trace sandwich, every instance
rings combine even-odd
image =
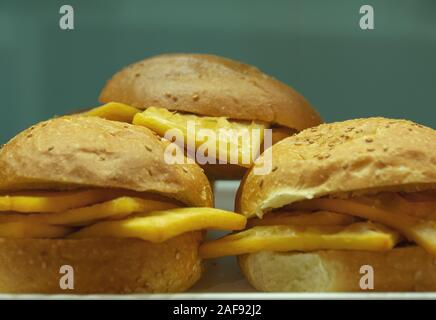
[[[306,128],[321,124],[321,117],[298,92],[281,82],[248,65],[213,55],[197,54],[166,54],[149,58],[133,64],[116,73],[106,84],[102,90],[99,100],[104,104],[87,112],[87,114],[147,127],[163,137],[172,130],[177,130],[178,134],[166,138],[178,144],[188,156],[202,166],[210,179],[239,179],[263,150],[280,140]]]
[[[253,175],[253,168],[248,172],[241,184],[236,201],[237,211],[249,219],[246,230],[206,243],[200,247],[201,257],[210,258],[228,255],[237,256],[243,274],[252,286],[261,291],[299,292],[352,291],[436,291],[436,131],[410,121],[381,118],[367,118],[320,125],[283,140],[272,147],[272,172],[266,175]],[[255,167],[261,160],[261,156],[256,162]]]
[[[207,229],[234,230],[244,228],[246,218],[230,212],[213,208],[213,196],[210,185],[201,168],[195,164],[166,164],[163,155],[168,143],[147,128],[94,117],[71,116],[58,118],[40,123],[22,132],[1,148],[0,155],[0,293],[126,293],[149,292],[180,292],[188,289],[201,277],[202,269],[198,248]],[[62,279],[68,270],[70,278]]]

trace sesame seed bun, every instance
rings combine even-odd
[[[0,190],[4,193],[34,189],[51,191],[84,188],[113,188],[158,194],[162,201],[175,199],[188,207],[213,207],[213,197],[210,185],[201,168],[195,164],[167,164],[164,159],[164,151],[168,143],[146,128],[92,117],[73,116],[59,118],[40,123],[19,134],[0,150]],[[198,280],[201,274],[201,260],[197,254],[203,231],[185,233],[161,243],[155,243],[131,238],[55,239],[0,238],[0,292],[31,293],[121,293],[144,292],[177,292],[186,290]],[[61,290],[59,268],[63,265],[70,265],[74,268],[75,290]]]
[[[199,54],[165,54],[146,59],[131,65],[118,72],[107,82],[100,95],[100,101],[104,103],[112,101],[121,102],[142,109],[153,106],[179,111],[208,116],[219,116],[243,120],[255,120],[279,125],[294,129],[298,131],[320,124],[322,121],[319,115],[301,95],[293,89],[279,81],[263,73],[256,68],[239,62],[213,55]]]
[[[21,133],[4,146],[0,152],[0,191],[11,191],[37,189],[61,189],[91,187],[118,188],[143,192],[150,192],[176,199],[188,206],[207,207],[213,206],[213,197],[210,185],[201,168],[194,164],[167,164],[164,160],[164,153],[167,143],[147,128],[102,119],[95,117],[83,117],[75,116],[58,118],[37,124]]]
[[[364,292],[375,291],[379,292],[408,291],[436,291],[436,258],[417,246],[397,248],[383,252],[374,252],[355,250],[324,250],[313,252],[258,252],[239,256],[238,259],[242,272],[250,284],[259,291],[274,292]],[[360,285],[363,275],[360,271],[362,266],[372,266],[374,271],[374,285],[373,290],[362,290]]]
[[[51,293],[74,294],[106,293],[179,292],[187,290],[200,278],[202,271],[201,261],[196,251],[202,238],[201,232],[192,232],[183,234],[162,243],[152,243],[136,239],[118,239],[112,238],[72,240],[68,239],[0,239],[0,292],[7,293]],[[60,281],[62,275],[59,268],[64,265],[73,266],[74,276],[74,290],[61,290]]]
[[[236,205],[237,210],[248,217],[261,216],[266,212],[300,200],[310,199],[328,195],[377,193],[383,191],[418,191],[436,188],[436,130],[405,120],[397,120],[381,118],[367,118],[320,125],[283,140],[272,147],[272,172],[266,175],[255,175],[252,168],[247,174],[239,189]],[[260,160],[256,165],[260,165]]]
[[[409,121],[380,118],[367,118],[327,124],[305,130],[272,146],[272,171],[266,175],[255,175],[253,167],[244,178],[238,191],[236,202],[237,211],[249,217],[264,215],[272,210],[298,201],[326,196],[335,197],[348,197],[390,191],[396,192],[400,191],[409,192],[436,189],[436,130]],[[312,252],[256,252],[237,256],[242,272],[252,286],[261,291],[275,291],[292,292],[360,291],[361,266],[368,265],[374,267],[374,291],[436,291],[435,258],[419,246],[408,245],[381,252],[373,252],[357,250],[320,250]],[[255,166],[261,165],[261,159]]]

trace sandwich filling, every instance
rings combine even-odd
[[[231,230],[240,230],[244,228],[246,223],[246,218],[232,212],[206,207],[185,207],[177,201],[158,195],[123,190],[101,189],[71,191],[34,191],[18,192],[0,195],[0,237],[7,238],[68,238],[72,239],[113,237],[118,238],[136,238],[156,243],[162,242],[187,232],[210,229]]]
[[[261,251],[290,251],[343,250],[383,251],[392,249],[399,245],[406,245],[413,243],[425,249],[429,253],[436,256],[436,193],[432,191],[411,193],[399,193],[389,192],[344,199],[325,197],[297,202],[266,214],[263,219],[253,218],[248,220],[248,229],[204,244],[200,247],[200,252],[203,257],[209,258],[230,255],[238,255]]]
[[[110,120],[126,122],[147,127],[168,140],[175,142],[186,151],[187,155],[193,157],[192,153],[196,151],[196,158],[199,151],[205,162],[213,164],[220,163],[229,163],[248,168],[265,148],[295,133],[292,129],[280,126],[271,126],[269,123],[229,119],[225,117],[216,117],[188,114],[150,106],[145,111],[117,102],[110,102],[102,106],[89,110],[85,114],[91,116],[96,116]],[[271,129],[270,137],[266,133],[266,129]]]

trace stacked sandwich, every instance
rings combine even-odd
[[[132,64],[114,75],[107,83],[100,95],[100,101],[106,104],[87,112],[87,114],[113,120],[123,121],[147,127],[163,137],[174,129],[179,130],[181,138],[176,141],[185,151],[187,155],[201,165],[210,179],[240,179],[263,150],[282,139],[302,130],[322,123],[320,116],[298,92],[277,80],[248,65],[213,55],[193,54],[168,54],[154,57]],[[207,146],[203,161],[197,161],[196,153]],[[216,138],[212,141],[198,132],[213,132]],[[226,129],[231,130],[233,139],[221,134]],[[189,130],[189,123],[194,124],[196,131]],[[243,140],[244,132],[248,133],[248,140]],[[270,129],[269,134],[265,134],[265,129]],[[264,136],[269,137],[268,141],[264,141]]]
[[[242,271],[248,280],[255,288],[264,291],[357,291],[369,289],[362,285],[362,276],[368,271],[373,272],[374,284],[369,288],[378,291],[395,291],[436,290],[436,131],[409,121],[378,118],[368,118],[321,125],[283,140],[272,147],[272,171],[266,175],[255,175],[253,167],[247,174],[241,184],[236,201],[237,211],[249,219],[245,230],[205,244],[200,249],[201,256],[209,258],[237,254]],[[263,161],[262,157],[256,161],[255,167]]]
[[[231,129],[236,132],[257,130],[261,133],[249,143],[249,161],[243,163],[243,140],[238,139],[227,149],[236,153],[236,163],[222,164],[235,156],[222,149],[202,165],[210,178],[237,178],[243,174],[262,150],[264,129],[272,129],[272,141],[276,142],[300,130],[321,123],[320,118],[304,98],[291,88],[250,66],[215,56],[178,54],[159,56],[139,62],[120,71],[105,86],[100,99],[104,105],[85,112],[42,122],[20,133],[0,150],[0,292],[85,293],[175,292],[187,290],[201,277],[202,267],[198,250],[207,229],[240,230],[245,227],[246,218],[238,214],[214,208],[212,190],[203,169],[184,155],[191,156],[204,140],[186,130],[190,121],[199,129],[206,129],[216,133],[222,129]],[[64,266],[74,273],[72,291],[64,291],[61,282]],[[172,143],[166,138],[166,131],[180,129],[185,141]],[[174,163],[166,161],[168,150],[181,151],[183,161]],[[194,140],[193,150],[189,150],[188,137]]]
[[[176,292],[186,290],[200,278],[202,269],[197,251],[206,229],[236,230],[245,227],[245,218],[234,213],[213,208],[213,195],[208,181],[201,168],[194,164],[166,164],[162,155],[168,143],[146,128],[98,118],[73,116],[59,118],[38,124],[22,132],[3,147],[0,152],[0,292],[27,292],[50,293],[60,292],[89,293]],[[63,266],[71,267],[74,273],[72,291],[63,291],[60,281]]]
[[[436,130],[404,120],[371,118],[324,124],[318,114],[298,92],[251,66],[212,55],[172,54],[150,58],[124,68],[109,80],[100,95],[101,106],[76,114],[42,122],[17,135],[0,150],[0,292],[65,292],[60,284],[63,267],[68,266],[74,273],[74,293],[178,292],[189,289],[202,275],[202,259],[232,255],[237,256],[243,274],[256,289],[263,291],[362,291],[362,272],[372,272],[374,282],[369,288],[378,291],[436,290]],[[209,180],[242,178],[235,204],[237,213],[215,209]],[[203,242],[205,231],[212,229],[235,232],[216,240]],[[221,133],[223,129],[232,131],[238,139],[230,139]],[[178,154],[178,161],[167,161],[173,153]],[[201,160],[197,156],[200,151],[206,157]]]

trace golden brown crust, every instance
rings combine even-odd
[[[320,125],[283,140],[272,147],[272,172],[267,175],[255,175],[252,169],[248,172],[240,188],[236,202],[237,210],[247,216],[261,215],[273,208],[277,208],[296,201],[317,197],[351,192],[366,193],[385,191],[416,191],[436,188],[436,131],[409,121],[380,118],[367,118]]]
[[[152,106],[162,107],[172,110],[188,112],[201,115],[214,116],[222,116],[234,119],[255,120],[279,124],[299,131],[303,129],[317,125],[322,122],[319,115],[300,94],[288,86],[248,65],[213,55],[195,54],[168,54],[153,57],[133,64],[116,73],[107,83],[100,94],[100,101],[104,103],[112,101],[121,102],[142,109]]]
[[[102,119],[95,117],[82,117],[77,116],[59,118],[40,123],[19,134],[0,150],[0,191],[10,191],[28,189],[54,189],[88,187],[119,188],[144,192],[152,192],[176,199],[189,206],[213,206],[213,198],[210,185],[201,168],[194,164],[167,164],[164,159],[164,153],[167,143],[146,128]]]
[[[360,272],[360,268],[365,265],[373,266],[374,273],[374,291],[436,291],[436,258],[425,252],[421,247],[410,247],[398,248],[384,252],[326,250],[309,253],[303,253],[291,252],[287,253],[269,252],[261,252],[240,256],[238,258],[241,269],[248,282],[259,291],[282,292],[338,292],[361,291],[360,280],[364,276]]]
[[[101,293],[178,292],[187,290],[200,278],[202,270],[200,260],[197,253],[199,244],[202,238],[201,232],[193,232],[181,235],[159,244],[153,244],[145,241],[132,239],[90,239],[80,240],[16,239],[0,239],[0,292],[7,293],[69,293],[74,294]],[[59,281],[63,274],[59,273],[61,265],[71,265],[74,270],[74,290],[62,290],[59,285]]]

